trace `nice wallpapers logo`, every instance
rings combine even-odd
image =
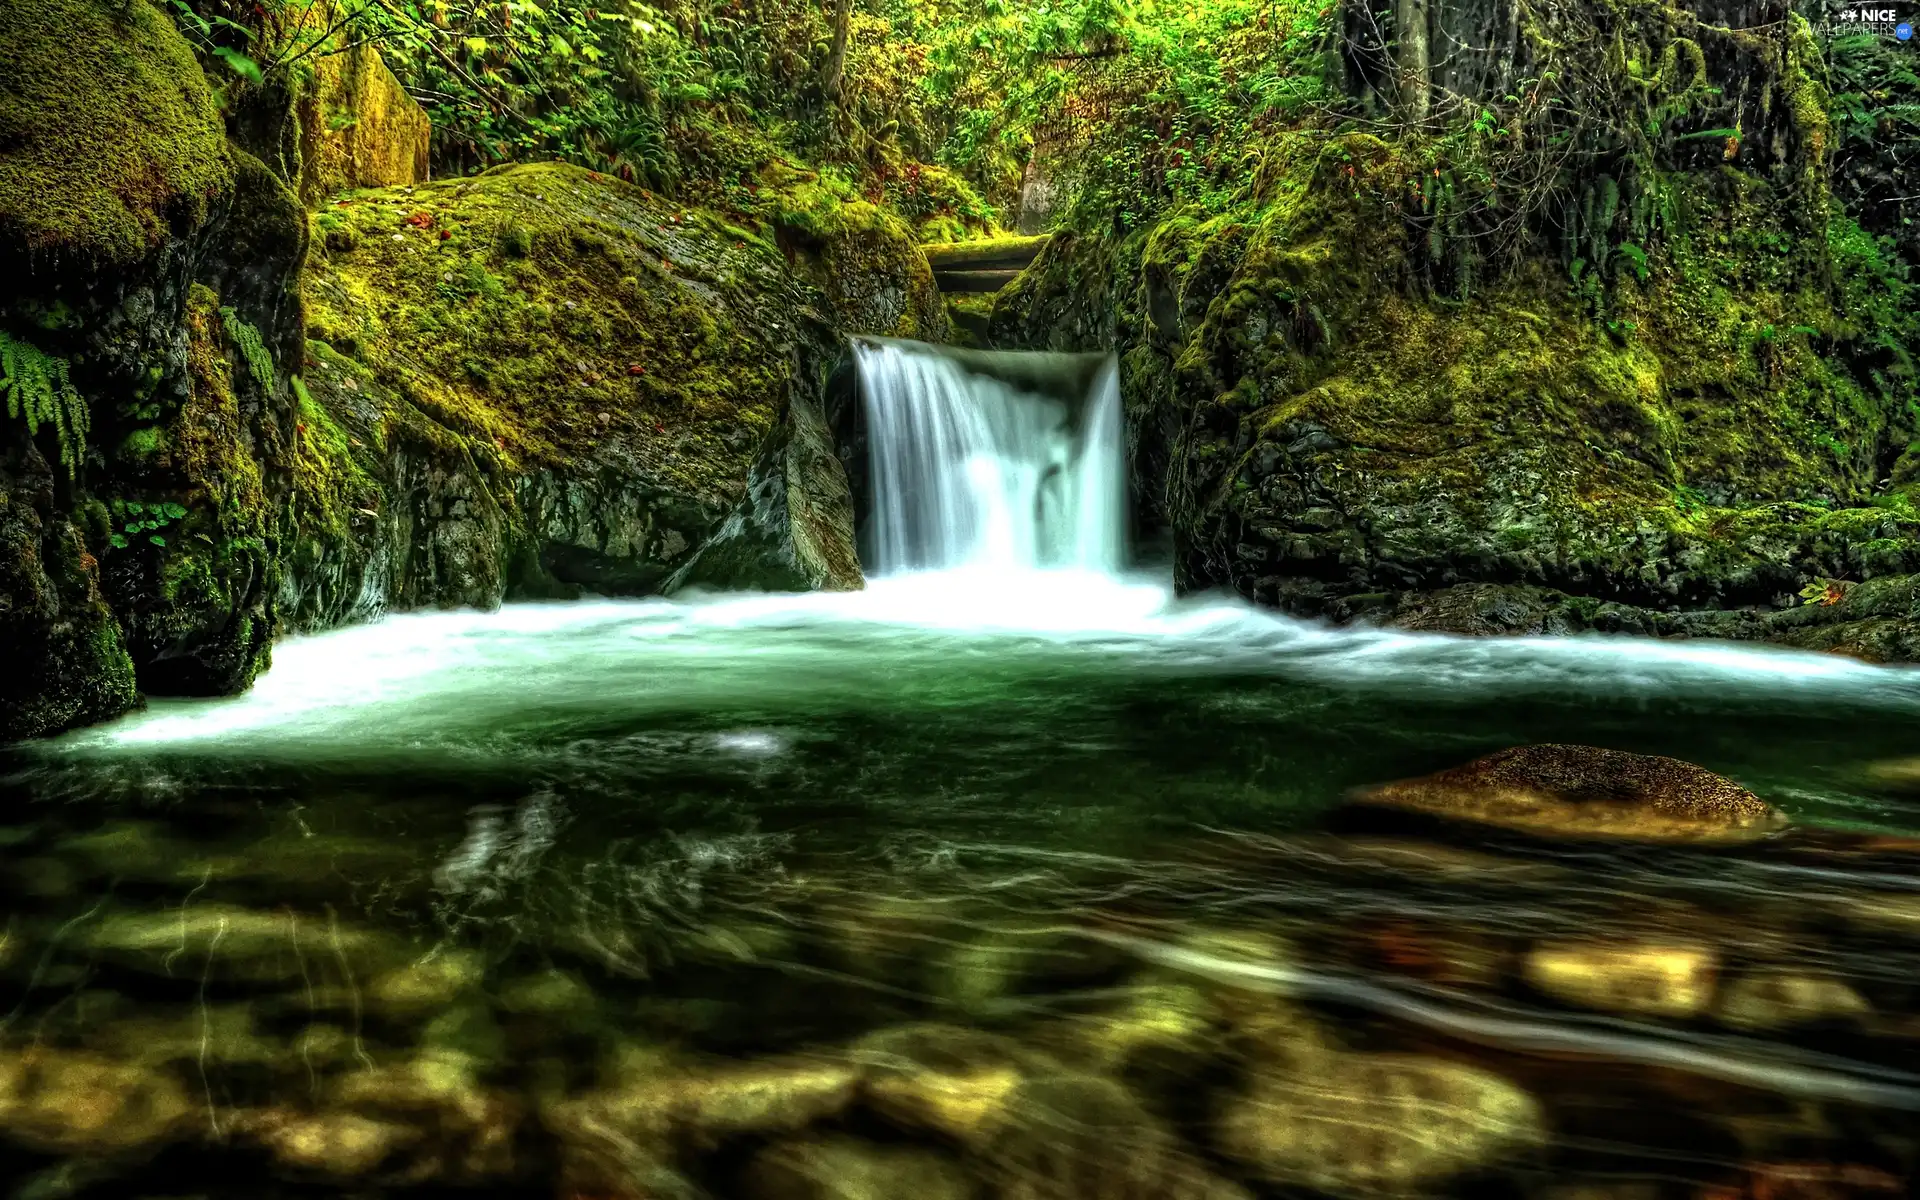
[[[1871,33],[1897,42],[1911,44],[1914,33],[1914,15],[1900,8],[1871,4],[1843,5],[1836,13],[1832,31],[1836,34]]]

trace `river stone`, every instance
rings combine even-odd
[[[7,1140],[47,1153],[118,1153],[151,1148],[183,1136],[194,1117],[195,1107],[181,1083],[166,1072],[95,1055],[35,1047],[20,1050],[0,1050],[0,1132]]]
[[[170,976],[198,977],[205,973],[253,981],[299,980],[348,961],[364,971],[369,959],[389,958],[391,947],[373,931],[329,923],[326,919],[284,910],[271,912],[218,903],[195,903],[171,910],[114,913],[102,919],[83,939],[89,948],[126,964]]]
[[[1548,744],[1516,747],[1427,776],[1380,785],[1355,793],[1354,802],[1537,833],[1654,840],[1723,841],[1748,839],[1778,830],[1786,823],[1783,815],[1740,785],[1686,761],[1585,746]]]
[[[774,1144],[757,1156],[747,1171],[745,1194],[753,1200],[972,1200],[975,1184],[955,1161],[937,1152],[912,1147],[884,1145],[853,1138],[833,1138]]]
[[[1028,1053],[1009,1039],[988,1032],[952,1025],[918,1024],[884,1029],[863,1039],[852,1048],[851,1057],[865,1072],[864,1092],[867,1103],[880,1114],[903,1127],[936,1131],[963,1145],[983,1145],[1012,1120],[1009,1108],[1025,1081]]]
[[[1575,942],[1541,944],[1528,953],[1522,972],[1530,985],[1545,994],[1573,1006],[1644,1016],[1689,1020],[1706,1012],[1714,1001],[1718,963],[1713,951],[1698,945],[1676,944]]]
[[[368,1008],[401,1021],[436,1013],[478,985],[484,970],[484,963],[476,953],[464,950],[440,951],[429,957],[385,972],[373,978],[367,986]]]
[[[1008,1122],[980,1152],[1001,1200],[1246,1200],[1245,1191],[1210,1174],[1157,1117],[1147,1111],[1126,1087],[1107,1077],[1071,1071],[1054,1071],[1025,1080],[1007,1107]]]
[[[1872,1015],[1871,1006],[1852,986],[1830,976],[1778,968],[1766,968],[1742,974],[1723,989],[1716,1012],[1722,1023],[1745,1031],[1769,1031],[1822,1022],[1853,1022]]]
[[[266,1110],[238,1115],[233,1122],[234,1136],[265,1148],[281,1167],[338,1176],[363,1176],[387,1162],[397,1151],[421,1141],[423,1130],[394,1121],[374,1119],[351,1112],[304,1113],[287,1110]]]
[[[335,1078],[322,1092],[329,1112],[350,1112],[380,1123],[395,1123],[424,1131],[424,1141],[409,1154],[408,1177],[470,1183],[513,1173],[514,1143],[522,1111],[512,1098],[481,1083],[476,1061],[452,1051],[428,1049],[407,1058],[363,1067]]]
[[[1545,1138],[1544,1117],[1535,1098],[1503,1078],[1477,1068],[1439,1059],[1330,1052],[1282,1068],[1256,1071],[1246,1092],[1226,1105],[1216,1127],[1220,1148],[1268,1181],[1349,1196],[1402,1195],[1425,1191],[1448,1178],[1488,1168]]]

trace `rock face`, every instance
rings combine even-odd
[[[258,161],[228,145],[210,87],[170,19],[145,0],[118,9],[64,1],[0,13],[0,38],[14,64],[0,86],[0,335],[7,339],[9,387],[23,387],[33,418],[10,417],[0,431],[1,554],[6,612],[0,618],[0,737],[33,734],[115,714],[147,692],[203,694],[241,689],[264,664],[273,624],[273,522],[285,495],[290,401],[286,369],[298,359],[300,309],[293,277],[305,248],[305,227],[291,195]]]
[[[1431,775],[1365,789],[1354,795],[1354,803],[1541,834],[1658,840],[1705,841],[1741,840],[1765,835],[1784,826],[1785,817],[1745,788],[1695,765],[1670,758],[1573,745],[1538,745],[1513,748]]]
[[[360,44],[341,53],[320,56],[313,62],[313,77],[293,102],[300,143],[299,197],[309,209],[345,189],[414,185],[429,178],[430,123],[428,117],[388,69],[374,45]],[[309,27],[330,28],[338,19],[335,5],[327,3],[306,9]]]
[[[855,548],[854,502],[831,435],[817,401],[807,396],[790,397],[785,418],[774,428],[749,474],[746,500],[663,588],[669,595],[689,586],[735,589],[850,591],[865,587]]]
[[[395,607],[496,604],[504,597],[657,592],[676,571],[684,581],[789,588],[858,586],[844,477],[815,416],[818,369],[836,349],[819,294],[793,275],[774,248],[706,213],[686,210],[618,181],[559,164],[505,169],[474,179],[350,196],[317,217],[318,245],[306,272],[311,325],[294,504],[297,530],[281,601],[295,627],[323,627]],[[728,549],[689,565],[723,521]]]
[[[38,735],[123,712],[145,694],[230,694],[267,666],[273,636],[425,605],[495,605],[505,598],[657,593],[677,571],[686,583],[783,588],[859,587],[846,478],[819,416],[825,378],[846,333],[943,337],[946,317],[908,227],[869,204],[821,193],[765,236],[610,179],[560,165],[525,166],[423,187],[424,121],[371,51],[332,56],[299,94],[236,87],[226,123],[191,48],[151,0],[118,8],[58,0],[0,14],[0,37],[19,66],[0,81],[0,327],[8,381],[26,407],[0,427],[0,739]],[[399,185],[350,195],[307,220],[298,201],[369,183]]]
[[[1804,214],[1833,207],[1797,183],[1805,163],[1674,174],[1689,225],[1644,272],[1618,272],[1604,323],[1570,291],[1562,267],[1541,259],[1447,297],[1424,284],[1432,251],[1400,204],[1420,170],[1402,146],[1355,134],[1334,141],[1283,133],[1271,141],[1241,203],[1219,210],[1178,209],[1132,234],[1063,232],[996,305],[989,340],[1000,347],[1119,350],[1137,513],[1174,535],[1177,581],[1186,590],[1228,585],[1250,599],[1301,614],[1472,633],[1617,632],[1768,639],[1884,660],[1914,656],[1920,528],[1910,494],[1917,479],[1903,392],[1880,373],[1873,334],[1813,336],[1814,329],[1869,329],[1886,298],[1865,238],[1842,214],[1810,231]],[[1808,88],[1817,69],[1796,40],[1781,69]]]

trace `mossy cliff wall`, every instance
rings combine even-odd
[[[1432,288],[1427,239],[1408,229],[1405,197],[1435,170],[1423,147],[1354,134],[1285,133],[1268,142],[1244,197],[1224,211],[1177,210],[1132,234],[1063,233],[997,305],[991,335],[997,345],[1120,350],[1134,484],[1145,520],[1171,527],[1181,587],[1229,586],[1253,600],[1309,615],[1470,632],[1611,630],[1768,638],[1882,658],[1920,657],[1909,575],[1920,570],[1912,362],[1888,334],[1912,312],[1905,283],[1821,186],[1821,138],[1800,138],[1801,157],[1753,170],[1730,165],[1666,174],[1670,225],[1644,264],[1622,255],[1599,294],[1550,257],[1535,254],[1463,295]]]
[[[272,516],[284,490],[289,407],[286,365],[298,355],[300,317],[295,275],[305,244],[304,224],[290,193],[255,160],[229,146],[207,81],[168,17],[145,0],[117,6],[82,0],[0,8],[0,44],[9,67],[0,77],[0,335],[5,337],[10,406],[0,436],[0,734],[31,734],[110,715],[135,703],[137,691],[208,693],[242,688],[264,663],[272,626]]]

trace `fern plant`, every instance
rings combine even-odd
[[[5,394],[9,419],[25,419],[30,435],[37,435],[42,425],[52,425],[58,437],[61,461],[71,478],[77,469],[90,425],[89,409],[69,380],[69,365],[65,359],[47,354],[30,344],[0,332],[0,391]]]
[[[271,388],[275,367],[272,356],[265,347],[258,330],[239,316],[233,307],[222,307],[220,312],[225,332],[246,363],[252,380],[263,389]]]

